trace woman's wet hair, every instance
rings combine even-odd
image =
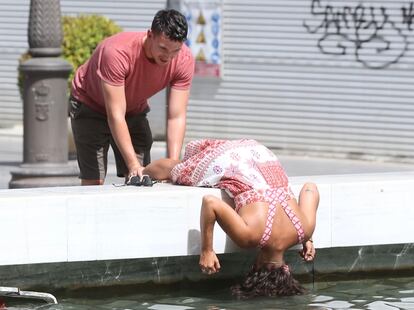
[[[167,10],[161,10],[157,12],[153,20],[151,28],[152,32],[158,35],[162,34],[171,40],[174,41],[184,42],[187,38],[188,26],[186,19],[183,14],[173,9]]]
[[[260,296],[270,297],[275,296],[283,296],[300,295],[306,292],[305,288],[292,276],[289,266],[285,264],[281,266],[276,266],[269,263],[258,268],[254,265],[246,276],[242,283],[231,287],[232,294],[238,298],[243,299],[248,299]]]

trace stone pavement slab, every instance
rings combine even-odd
[[[288,175],[292,177],[297,176],[331,175],[344,174],[378,173],[381,172],[400,172],[414,171],[414,164],[373,161],[324,158],[319,158],[300,156],[278,155]],[[16,126],[12,128],[0,128],[0,189],[8,188],[8,184],[11,178],[10,171],[19,167],[23,160],[23,130],[22,126]],[[116,177],[116,172],[114,160],[112,152],[109,152],[108,165],[108,175],[105,184],[122,183],[124,179]],[[154,142],[153,148],[151,154],[153,160],[164,157],[166,153],[164,142]],[[70,161],[70,163],[76,166],[76,161]]]

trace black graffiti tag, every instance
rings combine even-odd
[[[412,1],[409,6],[409,8],[403,7],[401,8],[403,20],[403,24],[407,24],[407,27],[409,31],[413,30],[411,26],[414,18],[414,4]]]
[[[317,45],[321,52],[325,54],[340,55],[354,54],[356,60],[368,68],[375,69],[382,69],[398,62],[408,49],[408,43],[407,38],[391,19],[385,7],[364,6],[363,4],[359,4],[353,7],[351,6],[335,7],[329,4],[322,5],[321,0],[312,0],[311,5],[311,13],[313,19],[302,22],[308,32],[313,34],[317,33],[321,35],[318,41]],[[411,22],[407,16],[405,23]],[[410,15],[407,11],[406,16]]]

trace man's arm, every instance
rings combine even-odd
[[[142,172],[143,168],[139,162],[133,147],[131,138],[125,118],[126,110],[126,102],[124,86],[113,86],[101,80],[101,86],[103,91],[107,116],[108,124],[115,142],[122,155],[122,156],[129,171],[127,176],[136,175],[142,176]]]
[[[179,90],[171,88],[170,90],[168,107],[167,124],[167,156],[172,159],[177,160],[179,159],[182,146],[184,138],[186,126],[186,113],[190,90]]]

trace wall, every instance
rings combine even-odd
[[[197,261],[200,250],[200,237],[199,219],[202,196],[209,194],[222,197],[219,189],[189,187],[166,184],[156,184],[152,187],[80,186],[28,189],[0,190],[0,211],[2,215],[2,230],[8,233],[0,241],[0,275],[3,286],[43,286],[74,287],[146,283],[150,281],[161,283],[191,279],[198,280],[203,278],[199,271]],[[317,214],[317,223],[313,238],[318,252],[315,267],[317,273],[340,273],[384,271],[400,272],[413,269],[414,252],[414,211],[412,207],[414,179],[414,172],[402,173],[379,173],[375,174],[298,177],[290,178],[293,192],[298,194],[304,182],[311,180],[318,185],[321,198]],[[240,251],[219,226],[215,224],[213,248],[223,262],[219,277],[234,277],[244,273],[253,262],[255,251],[240,255]],[[285,260],[294,265],[295,274],[306,273],[312,265],[303,263],[297,254],[296,247],[287,253]]]
[[[28,6],[29,0],[18,0],[14,1],[10,5],[10,1],[2,0],[0,2],[0,93],[0,126],[9,126],[16,123],[22,122],[22,105],[17,86],[17,74],[18,58],[27,48],[27,40]]]
[[[413,1],[372,1],[350,0],[345,1],[315,0],[254,1],[240,0],[223,1],[222,38],[223,73],[221,79],[196,82],[190,105],[187,138],[211,137],[228,138],[255,138],[280,153],[299,154],[344,158],[356,158],[414,162],[414,96],[413,53],[414,27],[412,23],[414,15]]]
[[[222,75],[220,79],[195,79],[189,107],[187,133],[187,140],[203,137],[234,138],[246,137],[255,138],[281,154],[301,154],[341,158],[354,158],[406,162],[414,162],[414,109],[412,100],[414,96],[413,51],[411,44],[413,40],[414,1],[354,0],[344,1],[322,0],[259,0],[254,2],[245,0],[227,0],[222,2]],[[18,56],[27,49],[26,32],[29,0],[0,1],[0,126],[21,122],[21,104],[15,83]],[[126,30],[146,28],[154,12],[167,1],[89,1],[61,0],[62,14],[101,13],[115,20]],[[165,130],[164,93],[153,102],[150,115],[155,135],[162,136]]]
[[[30,0],[18,0],[12,1],[4,0],[0,0],[0,113],[0,127],[11,126],[22,122],[22,104],[17,86],[17,74],[18,60],[21,54],[25,53],[28,49],[27,36],[27,29],[30,5]],[[101,0],[86,1],[80,0],[60,0],[62,15],[95,14],[102,14],[113,20],[125,30],[130,31],[146,30],[150,27],[153,16],[160,9],[165,8],[166,4],[166,0],[124,0],[119,1]],[[153,105],[153,113],[151,113],[151,120],[153,124],[153,130],[156,134],[163,134],[165,126],[162,126],[165,119],[165,99],[161,93],[152,101]]]

